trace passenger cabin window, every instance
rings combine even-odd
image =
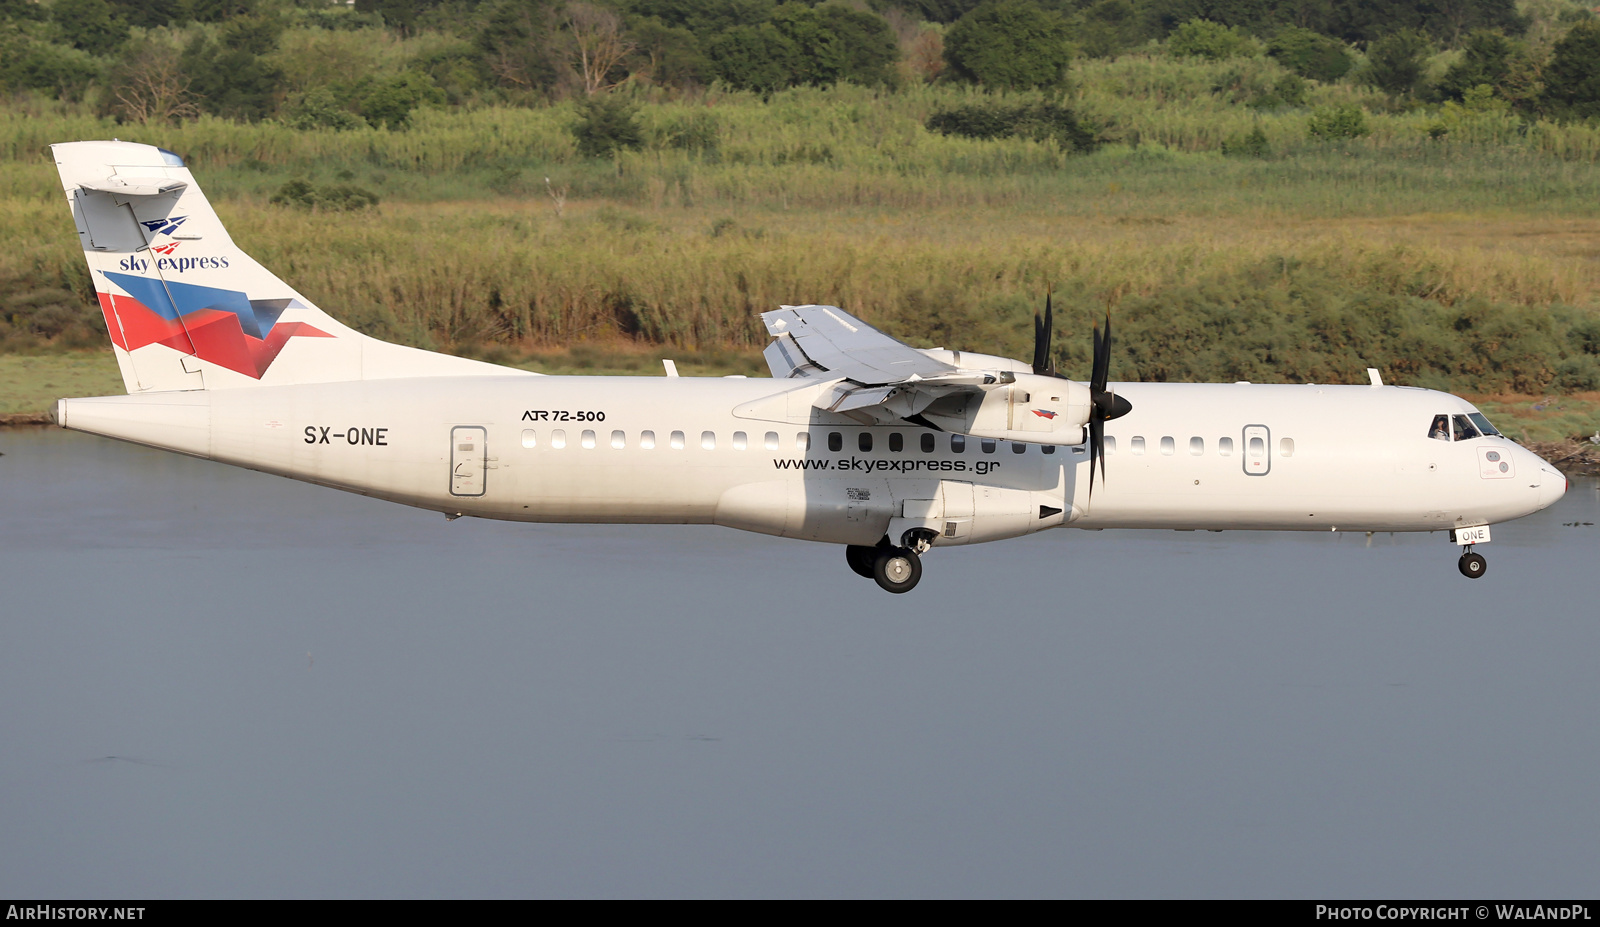
[[[888,441],[890,452],[903,452],[904,446],[903,434],[896,432],[890,433]]]
[[[923,433],[920,438],[920,446],[923,453],[931,453],[935,450],[936,444],[936,439],[932,433]]]
[[[801,433],[797,433],[795,443],[795,448],[798,453],[804,453],[808,452],[810,443],[808,431]]]
[[[1012,442],[1012,449],[1014,454],[1024,454],[1027,449],[1027,444],[1023,442]]]
[[[686,445],[686,440],[684,432],[674,430],[670,436],[670,445],[672,449],[679,450],[684,449]]]
[[[1462,414],[1453,415],[1453,420],[1455,428],[1455,440],[1460,441],[1480,437],[1479,432],[1466,415]]]
[[[1261,457],[1265,451],[1265,444],[1263,439],[1258,436],[1254,436],[1249,439],[1249,452],[1252,457]]]
[[[1135,455],[1143,455],[1145,450],[1145,439],[1141,436],[1136,436],[1131,439],[1130,446],[1131,453]]]
[[[952,434],[950,437],[950,448],[953,453],[964,453],[966,446],[966,438],[962,435]]]
[[[654,432],[650,430],[641,432],[640,437],[639,446],[644,449],[653,449],[655,446],[655,437]]]
[[[983,453],[990,454],[994,453],[996,448],[996,440],[988,438],[980,439],[980,446]]]
[[[583,430],[581,434],[581,444],[584,449],[593,449],[596,445],[596,433],[592,430]]]
[[[566,443],[566,438],[564,430],[560,429],[552,430],[551,437],[551,446],[556,449],[564,448]]]
[[[1231,456],[1233,452],[1233,439],[1230,437],[1221,437],[1218,442],[1218,451],[1220,456],[1227,457]]]
[[[611,435],[611,447],[615,449],[621,449],[625,448],[626,444],[625,432],[618,430],[614,430]]]
[[[701,447],[706,450],[714,450],[716,446],[716,434],[712,431],[703,431],[701,438]]]
[[[764,446],[766,450],[777,450],[779,447],[779,435],[775,432],[767,432],[764,437]]]
[[[1115,454],[1117,450],[1117,442],[1115,437],[1108,435],[1104,437],[1104,450],[1106,454]]]
[[[1042,445],[1041,448],[1043,454],[1052,455],[1056,453],[1056,445]]]
[[[521,443],[524,448],[533,448],[537,446],[536,432],[531,429],[524,429],[521,435]]]
[[[741,431],[738,431],[733,434],[733,445],[734,449],[742,451],[747,449],[747,434]]]
[[[828,448],[830,452],[838,452],[842,450],[842,437],[841,433],[835,432],[830,432],[828,436]]]
[[[1169,456],[1173,455],[1175,451],[1175,440],[1170,436],[1163,436],[1160,442],[1160,451],[1162,455]]]
[[[1204,454],[1204,447],[1205,443],[1202,437],[1191,437],[1189,444],[1189,451],[1192,456],[1200,456]]]
[[[1295,450],[1295,443],[1293,439],[1285,437],[1280,439],[1279,454],[1284,457],[1292,457]]]
[[[1451,440],[1449,428],[1448,415],[1440,414],[1434,416],[1428,432],[1428,437],[1439,440],[1447,441]]]
[[[858,437],[858,447],[861,452],[871,452],[873,445],[873,435],[869,432],[862,432]]]

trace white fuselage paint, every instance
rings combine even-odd
[[[910,425],[870,427],[810,407],[820,386],[787,379],[475,376],[318,384],[62,400],[57,417],[65,426],[451,514],[536,522],[711,523],[797,538],[868,545],[911,526],[931,528],[945,545],[1011,537],[1047,527],[1419,531],[1495,523],[1535,512],[1564,493],[1566,480],[1537,456],[1500,436],[1448,442],[1426,436],[1432,416],[1476,411],[1451,394],[1404,387],[1139,384],[1113,384],[1134,410],[1106,427],[1114,449],[1090,499],[1088,457],[1083,448],[1024,446],[966,438],[964,451],[952,451],[952,435]],[[1264,452],[1252,459],[1248,439],[1262,436]],[[1484,467],[1490,449],[1508,468]]]

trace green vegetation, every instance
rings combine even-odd
[[[758,313],[780,303],[835,302],[911,342],[1026,356],[1041,294],[1056,288],[1062,370],[1083,374],[1090,324],[1109,308],[1117,317],[1116,376],[1141,379],[1360,382],[1371,365],[1389,380],[1482,395],[1571,396],[1600,388],[1600,24],[1570,0],[1461,0],[1450,7],[1372,2],[1201,4],[1163,0],[1027,3],[1016,0],[879,0],[868,8],[765,0],[359,0],[353,7],[316,0],[0,1],[0,265],[0,349],[32,361],[104,343],[103,325],[45,151],[50,141],[113,136],[158,144],[186,156],[240,244],[333,314],[377,336],[546,370],[655,373],[668,355],[687,373],[760,373]]]

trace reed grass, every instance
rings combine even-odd
[[[935,110],[992,98],[971,89],[933,87],[890,93],[854,87],[791,90],[766,99],[714,90],[691,99],[639,99],[647,146],[609,160],[582,160],[574,148],[572,106],[419,111],[410,130],[304,131],[203,118],[172,128],[117,126],[61,104],[26,99],[0,112],[0,285],[66,287],[93,298],[45,146],[56,140],[115,136],[158,144],[185,154],[239,244],[329,312],[370,333],[419,345],[521,358],[563,369],[586,344],[625,367],[655,350],[734,353],[706,368],[745,370],[766,338],[756,315],[781,303],[833,302],[912,342],[1026,356],[1033,313],[1048,287],[1057,292],[1064,362],[1086,362],[1089,324],[1110,309],[1122,320],[1118,361],[1125,376],[1227,378],[1239,372],[1238,354],[1272,380],[1354,376],[1375,359],[1430,385],[1482,390],[1554,388],[1571,334],[1600,313],[1600,129],[1517,121],[1501,114],[1377,113],[1369,137],[1335,145],[1308,141],[1304,124],[1315,107],[1353,101],[1384,110],[1369,90],[1312,84],[1304,108],[1252,109],[1243,104],[1284,75],[1272,61],[1178,62],[1135,55],[1081,66],[1070,102],[1120,140],[1089,156],[1063,152],[1050,141],[948,139],[921,128]],[[379,193],[383,205],[367,213],[308,213],[268,205],[270,195],[289,178],[358,183]],[[1520,326],[1531,333],[1512,372],[1470,355],[1506,345],[1468,333]],[[1260,125],[1270,141],[1269,158],[1222,157],[1221,141]],[[1212,339],[1187,361],[1183,325]],[[1364,342],[1328,329],[1346,311],[1351,331],[1371,329]],[[1407,368],[1419,344],[1438,347],[1440,359]],[[1289,345],[1223,323],[1245,318]],[[1429,133],[1447,114],[1454,120],[1442,141]],[[560,215],[548,191],[566,192]],[[1166,356],[1149,346],[1171,338]]]

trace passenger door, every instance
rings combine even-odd
[[[486,429],[480,426],[456,426],[451,429],[451,466],[450,495],[465,497],[479,497],[485,495],[487,462]]]

